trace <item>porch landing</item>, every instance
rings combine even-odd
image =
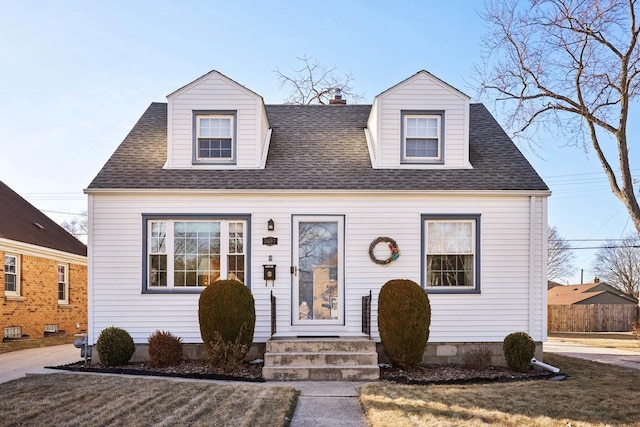
[[[262,373],[265,380],[272,381],[374,381],[379,379],[380,373],[375,342],[367,338],[273,338],[267,342]]]

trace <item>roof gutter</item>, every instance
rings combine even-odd
[[[82,191],[87,195],[112,194],[227,194],[307,194],[311,193],[316,194],[384,194],[395,195],[400,194],[405,195],[409,194],[420,195],[451,195],[486,196],[497,197],[528,196],[549,197],[553,193],[549,190],[397,190],[393,189],[385,190],[351,189],[344,190],[340,189],[178,189],[174,188],[170,189],[150,188],[152,189],[138,188],[87,188]]]

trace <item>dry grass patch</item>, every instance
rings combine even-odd
[[[371,426],[415,426],[419,425],[444,426],[470,425],[475,426],[493,425],[510,426],[601,426],[605,425],[628,426],[637,426],[640,419],[640,371],[546,353],[544,361],[560,368],[570,377],[563,381],[533,381],[455,386],[407,386],[384,382],[367,384],[360,388],[360,401]]]
[[[632,332],[604,333],[565,333],[556,332],[548,334],[548,340],[551,342],[564,342],[588,345],[598,347],[617,349],[640,352],[640,341],[634,336]]]
[[[0,342],[0,354],[27,349],[45,347],[73,343],[78,337],[71,335],[55,335],[48,337],[35,339],[19,340],[14,341]]]
[[[37,425],[75,426],[79,425],[120,426],[284,426],[288,425],[296,405],[298,392],[290,387],[231,386],[200,382],[178,382],[166,380],[122,378],[109,376],[54,374],[31,376],[3,384],[0,390],[0,410],[3,426]]]

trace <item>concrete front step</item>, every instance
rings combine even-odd
[[[371,381],[379,379],[378,355],[376,351],[376,345],[374,341],[364,338],[276,338],[267,342],[264,357],[263,377],[267,380],[280,381],[308,380],[315,381]]]
[[[335,366],[354,365],[358,366],[363,365],[377,365],[378,361],[378,356],[377,352],[333,352],[326,351],[322,352],[298,352],[276,353],[268,353],[269,357],[265,357],[265,366],[309,366],[328,365]]]
[[[268,381],[367,381],[379,381],[380,373],[378,365],[370,366],[363,365],[359,366],[336,366],[320,365],[318,366],[296,366],[298,367],[286,366],[279,367],[271,366],[264,366],[262,372],[263,378]]]
[[[266,344],[266,352],[280,353],[287,352],[376,352],[376,345],[374,341],[364,338],[345,339],[335,338],[328,339],[324,338],[301,338],[291,339],[278,338],[269,340]]]

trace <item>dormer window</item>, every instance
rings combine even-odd
[[[235,157],[236,147],[236,133],[235,129],[236,115],[235,111],[229,112],[194,112],[194,163],[225,163],[234,164],[236,161]]]
[[[436,112],[428,111],[424,112],[420,111],[402,111],[402,145],[401,159],[403,163],[433,163],[440,164],[444,163],[443,154],[443,119],[444,113],[440,111]]]

